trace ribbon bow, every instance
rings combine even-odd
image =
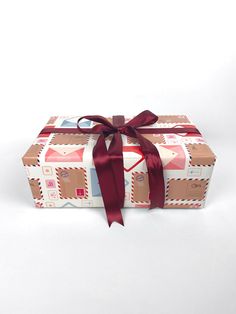
[[[150,202],[150,208],[159,207],[164,207],[165,191],[162,162],[158,150],[151,142],[141,135],[138,129],[140,127],[151,125],[157,121],[158,117],[151,112],[147,110],[141,113],[127,123],[124,124],[119,121],[115,125],[111,123],[104,117],[96,115],[89,116],[91,115],[81,117],[77,123],[77,128],[81,133],[94,134],[99,134],[98,140],[93,150],[93,158],[103,199],[105,209],[109,226],[115,221],[123,225],[123,221],[121,209],[124,205],[125,191],[124,166],[123,167],[122,139],[121,134],[132,137],[137,139],[139,143],[147,165],[149,185],[150,192],[149,196]],[[83,119],[90,120],[99,123],[90,129],[84,129],[79,126],[79,122]],[[105,140],[111,134],[113,135],[110,145],[107,149]]]

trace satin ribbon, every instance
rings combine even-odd
[[[93,150],[93,158],[97,174],[106,213],[109,226],[114,222],[124,225],[121,210],[124,205],[125,191],[124,164],[123,166],[122,139],[121,134],[132,137],[137,139],[146,162],[148,172],[150,208],[158,207],[163,208],[165,200],[165,186],[163,172],[163,168],[160,156],[158,150],[155,145],[145,138],[142,134],[155,134],[174,133],[201,134],[196,128],[191,126],[187,128],[178,127],[174,128],[148,128],[138,129],[141,127],[152,125],[158,120],[158,116],[147,110],[145,110],[135,117],[123,125],[116,126],[103,117],[98,115],[89,115],[79,118],[77,124],[77,129],[53,128],[44,128],[41,133],[74,133],[99,134],[98,138]],[[92,128],[80,128],[79,123],[82,119],[86,119],[98,123]],[[109,147],[106,144],[106,139],[109,135],[113,135]]]

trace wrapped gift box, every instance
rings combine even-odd
[[[23,163],[26,170],[34,201],[37,207],[103,207],[103,201],[93,160],[92,151],[98,137],[98,134],[62,133],[53,133],[47,134],[40,133],[23,157]],[[164,170],[165,190],[165,203],[164,208],[202,208],[205,202],[210,180],[215,162],[215,155],[200,134],[173,134],[146,134],[142,135],[155,145],[159,152]],[[125,179],[125,207],[149,207],[149,187],[146,163],[139,145],[136,139],[122,135]],[[151,128],[189,127],[194,126],[186,115],[161,115]],[[60,117],[51,117],[46,126],[52,128],[76,128],[78,117],[72,116],[62,116]],[[81,128],[92,128],[96,123],[89,120],[83,120],[79,123]],[[109,135],[106,141],[108,146],[111,139]],[[107,119],[112,122],[112,117]]]

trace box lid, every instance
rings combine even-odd
[[[60,166],[60,163],[84,163],[88,162],[93,163],[92,158],[92,151],[97,139],[98,135],[92,134],[68,134],[53,133],[49,134],[39,134],[38,136],[23,157],[23,162],[25,166],[38,166],[47,163],[56,163]],[[190,166],[212,166],[215,161],[215,155],[200,134],[142,134],[157,147],[161,157],[164,170],[173,169],[184,169],[187,161]],[[144,158],[136,139],[122,135],[123,144],[124,166],[124,170],[128,171],[135,167],[138,163],[144,162]],[[157,122],[147,128],[154,128],[159,127],[163,128],[178,127],[188,127],[195,126],[186,115],[160,115]],[[78,116],[52,116],[47,123],[45,127],[76,128]],[[85,119],[80,122],[80,128],[92,128],[96,123]],[[108,146],[112,136],[107,137],[107,144]],[[107,119],[112,121],[112,117]],[[127,117],[126,122],[130,120]]]

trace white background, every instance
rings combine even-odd
[[[116,314],[121,313],[176,314],[232,314],[236,312],[236,269],[235,140],[236,68],[236,44],[235,35],[236,25],[234,1],[52,1],[0,1],[0,99],[1,113],[0,124],[1,140],[0,211],[0,314],[68,314],[89,313]],[[188,114],[197,125],[218,157],[211,184],[206,208],[201,210],[163,210],[129,209],[123,210],[125,227],[115,224],[108,228],[103,209],[34,209],[21,158],[50,115],[118,114],[135,115],[144,109],[149,109],[157,114]]]

